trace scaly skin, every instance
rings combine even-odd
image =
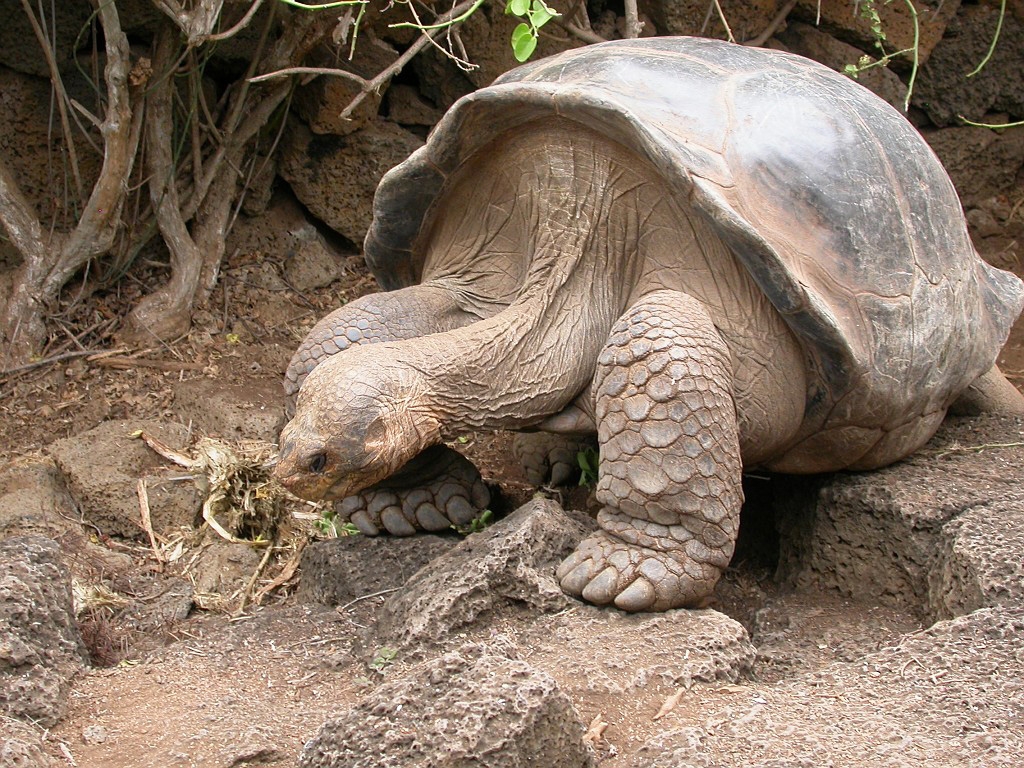
[[[699,605],[707,599],[732,555],[742,502],[741,465],[735,410],[729,384],[731,376],[728,351],[703,306],[691,297],[672,291],[657,291],[638,302],[616,324],[600,358],[595,383],[601,459],[597,498],[604,506],[597,519],[601,529],[590,536],[556,570],[563,589],[596,604],[610,604],[630,612]]]
[[[458,452],[441,445],[426,449],[398,473],[363,491],[347,497],[336,505],[337,516],[344,521],[350,521],[365,535],[376,536],[383,532],[397,536],[409,536],[420,530],[437,532],[468,524],[490,504],[490,493],[475,466]]]
[[[287,398],[293,401],[306,377],[316,366],[332,355],[358,345],[407,339],[449,330],[466,324],[478,318],[460,308],[452,292],[441,285],[425,283],[395,291],[364,296],[335,310],[320,320],[309,333],[293,355],[285,375],[284,387]]]
[[[513,440],[512,449],[513,455],[522,466],[528,482],[536,486],[562,486],[573,484],[579,479],[581,472],[578,456],[581,451],[595,448],[593,439],[576,439],[566,436],[539,432],[517,433]]]

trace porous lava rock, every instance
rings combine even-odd
[[[326,723],[315,738],[306,744],[299,761],[300,768],[524,768],[582,768],[594,765],[593,752],[582,741],[584,729],[569,698],[559,690],[551,677],[521,661],[496,652],[503,644],[496,639],[487,645],[470,644],[421,665],[404,677],[382,684],[347,713]]]
[[[55,725],[64,712],[72,678],[86,664],[86,654],[75,619],[70,578],[55,541],[39,536],[15,536],[0,542],[0,711],[48,727]]]
[[[412,650],[421,650],[442,642],[467,629],[481,630],[496,613],[509,610],[537,615],[557,612],[577,603],[564,594],[554,577],[554,567],[570,553],[583,537],[588,527],[584,521],[567,515],[556,502],[546,499],[534,499],[484,531],[472,535],[416,573],[401,590],[390,597],[381,608],[376,631],[376,639],[384,645]]]

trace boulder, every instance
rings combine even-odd
[[[0,27],[0,64],[16,71],[42,78],[49,78],[49,70],[40,45],[28,16],[21,5],[11,3],[4,15],[4,22]],[[66,72],[73,71],[77,52],[76,45],[80,34],[87,28],[93,11],[87,2],[64,2],[31,7],[51,39],[54,58],[59,70]],[[40,7],[45,9],[45,15],[40,19],[38,15]]]
[[[231,441],[244,439],[275,442],[285,422],[285,404],[279,381],[255,378],[243,384],[230,384],[215,378],[198,378],[180,382],[175,385],[173,406],[175,414],[181,422],[190,424],[202,434]]]
[[[886,468],[864,473],[843,473],[815,478],[786,478],[776,498],[781,542],[779,578],[792,587],[839,590],[840,594],[902,604],[919,610],[924,605],[933,619],[984,606],[1009,603],[1024,605],[1021,559],[1024,549],[1018,521],[1024,519],[1024,489],[1018,480],[1024,473],[1024,417],[991,415],[948,419],[930,443],[904,461]]]
[[[51,458],[27,458],[15,459],[0,468],[0,540],[13,536],[30,534],[55,538],[71,533],[82,536],[82,528],[78,522],[79,514],[74,500],[67,490],[59,471]]]
[[[640,0],[638,6],[641,13],[650,16],[659,35],[707,36],[726,39],[726,32],[717,12],[703,0]],[[739,0],[721,0],[720,5],[733,36],[737,41],[742,42],[755,38],[763,32],[784,4],[783,0],[754,0],[750,3]]]
[[[382,97],[381,92],[371,92],[346,120],[341,118],[341,113],[362,90],[359,82],[340,76],[319,76],[296,90],[294,101],[297,112],[314,133],[345,135],[365,127],[376,118]],[[378,38],[371,28],[364,28],[359,33],[354,57],[349,60],[349,46],[345,44],[318,51],[307,65],[336,69],[348,72],[369,81],[396,61],[399,54],[392,46]]]
[[[372,218],[372,199],[377,186],[385,172],[403,160],[423,143],[419,138],[391,122],[377,120],[346,136],[317,135],[298,123],[289,131],[282,148],[279,172],[290,185],[297,198],[317,217],[352,243],[361,245]]]
[[[753,668],[756,652],[744,627],[733,619],[715,610],[675,610],[662,613],[626,614],[615,610],[580,605],[559,615],[539,617],[520,633],[519,644],[525,659],[550,674],[577,700],[592,700],[598,695],[631,696],[639,690],[663,687],[690,689],[695,683],[735,683],[749,675]],[[575,691],[573,681],[585,681],[585,690]],[[581,649],[581,654],[566,656],[565,648]]]
[[[463,631],[486,632],[488,622],[503,611],[513,610],[520,615],[554,613],[577,603],[564,594],[554,576],[554,569],[575,547],[587,532],[586,523],[566,514],[557,503],[547,499],[535,499],[480,533],[473,534],[417,572],[400,591],[387,599],[379,613],[375,636],[379,644],[417,653],[444,642]]]
[[[913,94],[913,103],[925,111],[932,122],[939,126],[958,124],[958,115],[983,123],[987,112],[1009,113],[1012,119],[1024,119],[1024,79],[1021,74],[1024,63],[1024,18],[1018,18],[1011,12],[1006,12],[992,57],[976,75],[967,77],[985,58],[996,32],[999,7],[995,4],[963,5],[942,41],[921,71]],[[998,119],[990,122],[1006,122]]]
[[[872,28],[872,19],[860,11],[863,3],[852,3],[847,0],[799,0],[790,17],[820,26],[823,31],[849,43],[877,58],[880,54],[875,45],[876,35]],[[943,38],[945,31],[961,5],[960,0],[945,0],[936,5],[917,0],[913,0],[918,22],[918,63],[923,66]],[[874,2],[873,7],[877,10],[882,30],[885,36],[885,49],[889,54],[914,48],[915,36],[913,18],[905,2]],[[896,59],[905,68],[911,60],[911,54],[903,54]]]
[[[459,543],[457,538],[423,534],[411,537],[369,537],[361,535],[347,536],[312,543],[304,549],[300,568],[301,578],[298,596],[308,601],[335,606],[343,605],[358,598],[401,588],[423,567]]]
[[[0,768],[57,768],[58,764],[45,750],[40,732],[28,725],[12,718],[0,716]]]
[[[557,687],[551,677],[518,660],[494,653],[497,640],[485,645],[467,645],[418,667],[408,676],[385,682],[347,713],[326,723],[304,748],[298,763],[301,768],[483,768],[582,768],[595,765],[593,753],[582,741],[584,729],[570,700]]]
[[[48,449],[66,479],[69,490],[80,506],[84,518],[99,528],[104,534],[134,538],[144,538],[137,487],[140,479],[146,481],[153,528],[157,532],[192,525],[201,506],[201,496],[184,469],[166,461],[134,435],[139,431],[144,431],[174,448],[180,448],[187,440],[188,431],[184,426],[153,420],[108,421],[87,432],[56,441]]]
[[[986,128],[966,126],[924,130],[923,135],[949,174],[966,209],[974,208],[992,196],[1002,193],[1016,194],[1019,189],[1017,178],[1019,173],[1024,167],[1024,131],[1016,130],[998,133]]]
[[[970,508],[942,528],[942,550],[938,555],[938,565],[928,573],[928,607],[930,615],[945,618],[962,615],[984,607],[1004,605],[1024,606],[1024,493],[1010,503],[989,503]]]
[[[7,715],[23,718],[47,727],[54,725],[61,717],[65,709],[72,679],[85,665],[87,657],[74,615],[70,576],[61,559],[59,548],[52,540],[37,536],[18,536],[0,541],[0,711]]]

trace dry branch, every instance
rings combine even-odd
[[[104,145],[104,158],[98,177],[78,222],[71,232],[46,234],[36,214],[21,192],[5,163],[0,162],[0,219],[12,243],[22,255],[23,262],[15,274],[12,292],[0,322],[6,363],[19,363],[27,360],[39,347],[45,334],[41,312],[55,300],[66,282],[91,259],[109,251],[118,227],[125,196],[125,180],[130,176],[139,139],[138,122],[133,120],[128,81],[130,54],[127,38],[122,31],[116,7],[113,2],[98,2],[96,11],[105,35],[106,62],[104,77],[106,88],[106,112],[100,129]]]

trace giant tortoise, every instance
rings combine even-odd
[[[939,162],[915,129],[893,108],[843,75],[794,55],[703,39],[653,38],[593,45],[527,64],[454,104],[422,147],[380,181],[365,256],[385,292],[363,297],[322,319],[295,354],[285,382],[298,411],[282,433],[276,476],[299,497],[336,499],[366,533],[438,529],[472,515],[469,503],[451,504],[443,484],[396,495],[387,477],[421,475],[439,456],[434,446],[468,431],[497,429],[596,432],[600,447],[598,528],[556,570],[563,589],[588,601],[634,611],[698,605],[705,601],[734,550],[745,467],[797,473],[876,468],[906,456],[930,439],[951,405],[968,390],[981,407],[1020,410],[1022,399],[993,364],[1024,299],[1020,279],[984,264],[972,246],[955,190]]]

